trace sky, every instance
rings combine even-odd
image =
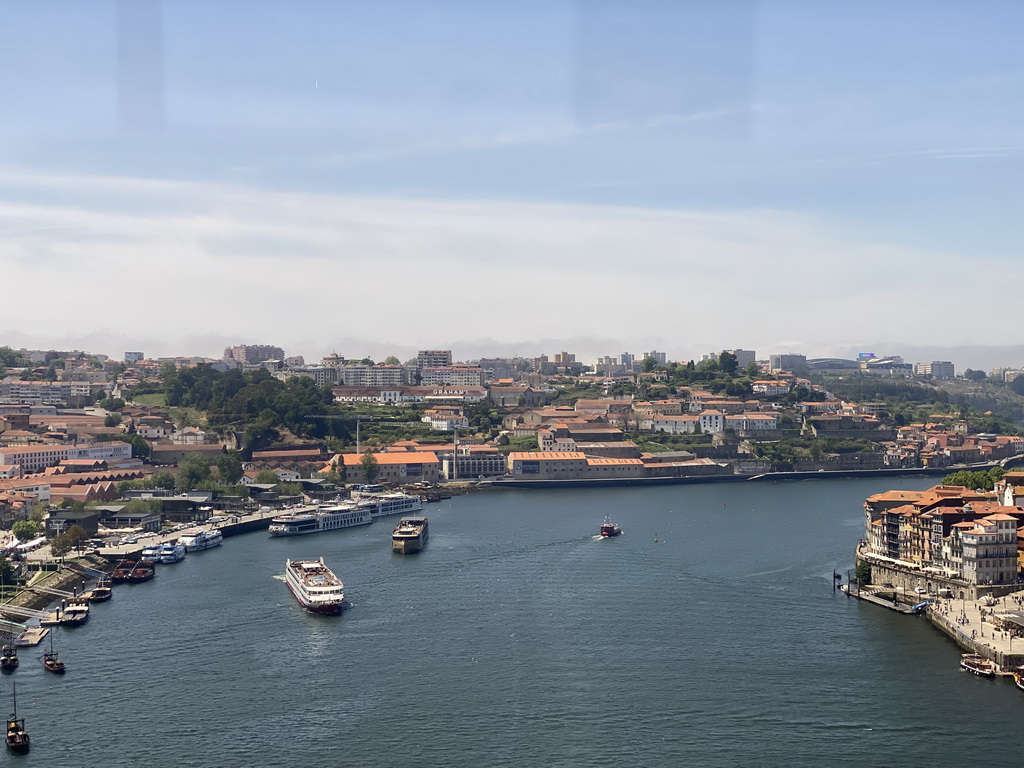
[[[267,342],[314,361],[330,351],[353,357],[409,356],[422,348],[452,348],[456,358],[571,351],[581,359],[658,349],[679,360],[726,348],[844,357],[864,351],[983,367],[1024,364],[1015,286],[1024,276],[1020,229],[1024,182],[1024,3],[896,0],[563,1],[471,2],[56,0],[36,4],[0,0],[0,345],[218,357],[226,345]]]

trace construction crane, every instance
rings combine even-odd
[[[428,423],[420,421],[406,421],[386,419],[371,417],[367,418],[359,415],[355,415],[357,439],[356,454],[361,453],[361,439],[360,432],[362,423],[368,423],[375,422],[392,426],[429,427]],[[353,418],[352,416],[344,415],[321,415],[307,414],[302,417],[306,419],[322,419],[326,420],[347,419]]]

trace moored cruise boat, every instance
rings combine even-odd
[[[960,667],[978,676],[987,677],[994,677],[996,670],[995,662],[977,654],[963,654],[960,663]]]
[[[301,535],[339,529],[372,523],[372,517],[369,510],[353,504],[339,504],[334,506],[320,507],[307,507],[273,518],[268,530],[272,537]]]
[[[140,557],[143,560],[147,560],[152,562],[159,561],[160,545],[158,544],[153,545],[148,545],[142,549]]]
[[[185,547],[186,552],[200,551],[212,548],[222,544],[222,534],[220,530],[192,529],[183,532],[177,543]]]
[[[157,562],[164,564],[170,564],[179,562],[184,559],[186,552],[185,546],[179,543],[177,544],[166,543],[159,547]]]
[[[329,615],[337,615],[342,612],[344,600],[344,585],[324,563],[322,557],[317,560],[286,560],[285,583],[303,607],[312,612]]]
[[[358,508],[368,510],[373,517],[401,514],[406,514],[422,510],[422,499],[418,496],[396,492],[391,493],[384,493],[362,494],[357,498],[356,504]]]
[[[406,554],[418,552],[427,544],[428,534],[428,519],[424,517],[417,517],[413,518],[403,518],[395,528],[392,535],[392,551]]]

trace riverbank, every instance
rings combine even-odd
[[[992,464],[938,468],[903,468],[856,470],[825,470],[810,472],[773,472],[754,475],[719,474],[685,476],[632,478],[570,479],[547,479],[530,480],[515,478],[500,478],[478,481],[481,487],[512,488],[615,487],[730,483],[849,479],[884,477],[943,477],[952,472],[965,469],[977,470],[991,468]]]

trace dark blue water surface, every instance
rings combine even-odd
[[[1024,695],[1007,681],[983,681],[958,671],[958,649],[920,618],[900,616],[832,593],[831,573],[852,567],[852,548],[862,533],[864,497],[889,487],[922,488],[932,483],[919,480],[858,480],[484,493],[429,505],[430,543],[420,555],[400,556],[389,551],[393,518],[338,532],[278,540],[259,533],[228,539],[222,547],[161,568],[155,582],[117,588],[112,602],[94,606],[92,620],[82,628],[56,630],[56,647],[70,670],[63,679],[44,674],[35,649],[22,649],[22,668],[0,680],[5,697],[14,679],[34,745],[30,756],[5,756],[9,764],[56,766],[738,766],[1019,765]],[[318,617],[302,611],[281,581],[285,559],[322,556],[344,581],[352,607],[341,617]],[[623,536],[605,541],[594,536],[607,513],[623,527]]]

